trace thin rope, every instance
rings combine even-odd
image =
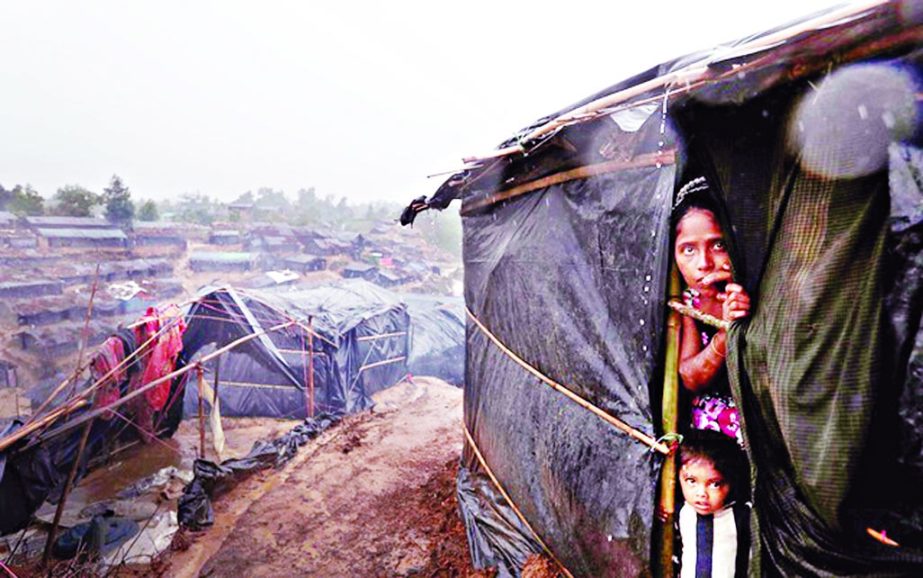
[[[573,578],[573,576],[560,560],[557,558],[531,525],[503,487],[493,473],[477,446],[466,424],[463,423],[463,429],[468,444],[475,454],[480,464],[503,497],[520,520],[532,534],[536,541],[540,544],[543,549],[556,563],[568,578]]]
[[[571,390],[550,378],[528,363],[505,345],[478,320],[466,305],[466,312],[469,317],[486,336],[504,353],[523,368],[553,389],[564,395],[582,407],[590,411],[608,423],[634,439],[665,455],[670,453],[669,447],[611,415],[591,403]]]

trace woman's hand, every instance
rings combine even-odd
[[[732,322],[748,316],[750,309],[750,300],[749,296],[741,285],[734,283],[728,283],[725,288],[725,292],[717,294],[718,300],[722,302],[722,317],[724,321]]]

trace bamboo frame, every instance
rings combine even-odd
[[[395,332],[382,334],[378,334],[358,337],[356,342],[365,342],[374,341],[382,339],[395,337],[406,336],[408,332],[405,331],[401,332]]]
[[[544,383],[565,396],[630,437],[646,445],[664,455],[668,455],[670,451],[669,447],[632,427],[621,420],[609,414],[575,393],[566,387],[548,377],[532,366],[507,347],[483,325],[466,306],[466,312],[468,316],[485,335],[504,353],[520,366]]]
[[[554,560],[564,574],[569,578],[573,578],[573,576],[569,571],[544,542],[500,483],[485,460],[466,425],[463,422],[462,427],[466,438],[466,442],[473,451],[479,463],[494,485],[520,520],[526,527],[546,553]]]
[[[681,326],[680,312],[672,308],[667,315],[661,417],[662,431],[666,434],[678,432],[679,365]],[[661,521],[660,544],[660,576],[665,578],[673,575],[672,570],[675,533],[671,518],[675,513],[675,504],[677,469],[675,452],[671,452],[665,459],[661,470],[660,483],[659,510],[668,520]],[[677,294],[680,290],[679,272],[674,264],[670,266],[669,295]]]
[[[406,356],[399,356],[401,357],[392,358],[376,362],[366,365],[361,366],[358,373],[381,366],[400,362],[406,360]]]
[[[486,196],[464,200],[460,214],[464,216],[481,208],[544,188],[570,181],[624,170],[671,164],[675,163],[675,151],[671,150],[642,154],[630,160],[614,160],[592,165],[586,165],[573,169],[557,173],[501,191],[491,193]]]
[[[148,383],[129,393],[107,406],[93,410],[82,416],[66,423],[45,434],[38,440],[31,441],[26,447],[31,447],[37,443],[68,431],[105,412],[120,406],[137,397],[156,386],[174,379],[194,369],[197,365],[189,365]],[[218,356],[247,342],[269,333],[287,328],[295,324],[294,319],[260,331],[244,336],[225,346],[201,358],[198,363],[203,364]],[[5,448],[4,444],[11,435],[0,441],[0,449]]]
[[[720,329],[729,330],[731,323],[708,314],[687,305],[674,298],[668,301],[667,305],[673,310],[684,316],[690,317],[702,323]]]

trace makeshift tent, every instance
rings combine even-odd
[[[675,363],[665,321],[670,273],[670,211],[677,184],[704,173],[726,207],[725,230],[733,234],[736,275],[755,299],[751,318],[732,327],[728,373],[743,416],[755,487],[752,573],[771,575],[921,575],[923,515],[923,333],[920,326],[923,274],[923,152],[920,147],[921,12],[915,3],[872,3],[832,10],[791,25],[661,65],[539,121],[448,179],[431,199],[415,199],[401,218],[407,224],[420,211],[462,199],[466,301],[469,312],[465,399],[466,446],[457,491],[475,566],[499,566],[501,575],[516,575],[530,552],[544,552],[574,576],[670,575],[670,528],[655,523],[655,506],[672,507],[677,498],[669,483],[658,489],[660,470],[673,474],[661,435],[674,433],[675,393]],[[873,540],[866,529],[885,531],[900,547]]]
[[[298,324],[286,330],[263,336],[220,356],[213,368],[218,374],[221,415],[245,416],[305,417],[312,398],[316,411],[351,413],[372,407],[371,394],[399,382],[407,373],[410,320],[406,306],[389,293],[365,281],[346,281],[339,284],[289,292],[246,291],[224,288],[208,292],[195,302],[187,314],[188,327],[184,335],[184,358],[194,360],[197,352],[208,353],[212,347],[219,348],[241,337],[293,319]],[[186,391],[185,404],[187,414],[195,413],[198,402],[197,390],[190,388]],[[313,366],[313,382],[309,373]]]
[[[438,377],[451,384],[461,386],[464,382],[465,336],[465,321],[464,304],[461,298],[415,294],[400,294],[399,298],[407,304],[410,317],[412,339],[408,364],[409,371],[415,375]]]

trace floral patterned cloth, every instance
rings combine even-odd
[[[742,433],[740,428],[739,411],[730,393],[726,378],[722,378],[718,385],[714,386],[707,392],[693,397],[691,409],[691,424],[692,429],[717,431],[735,439],[739,445],[743,445]],[[699,302],[698,293],[689,288],[684,294],[684,300],[688,306],[698,308]],[[707,347],[714,333],[707,330],[700,330],[703,347]]]

